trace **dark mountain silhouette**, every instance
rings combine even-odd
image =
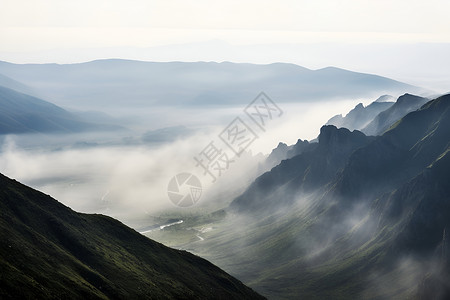
[[[207,261],[190,253],[169,248],[147,238],[116,220],[106,216],[77,213],[48,196],[21,184],[0,174],[0,299],[172,299],[264,299],[237,280]]]
[[[270,169],[275,166],[279,164],[282,160],[293,157],[302,153],[306,150],[310,148],[310,143],[306,140],[298,139],[296,144],[288,146],[287,144],[280,142],[278,146],[274,148],[265,161],[265,165],[266,169]]]
[[[377,100],[365,107],[361,102],[344,117],[341,115],[337,115],[331,118],[325,125],[333,125],[339,128],[343,127],[352,130],[360,130],[366,126],[380,113],[391,107],[395,102],[381,102]]]
[[[42,133],[57,132],[64,133],[77,132],[91,130],[108,130],[119,129],[119,126],[109,125],[105,125],[87,122],[82,120],[73,114],[53,104],[38,98],[34,97],[0,86],[0,134],[21,133]]]
[[[421,97],[409,94],[405,94],[397,99],[394,105],[393,105],[388,109],[379,113],[371,122],[361,129],[361,131],[368,135],[379,135],[383,133],[398,120],[404,116],[408,113],[415,110],[419,108],[428,101],[428,99]]]
[[[339,298],[390,299],[394,298],[445,299],[449,294],[450,265],[448,259],[448,244],[444,233],[450,226],[450,94],[428,102],[400,119],[381,136],[369,137],[360,132],[328,126],[322,127],[318,142],[297,156],[284,160],[270,171],[258,177],[244,193],[232,202],[228,211],[231,232],[238,220],[245,219],[245,232],[239,232],[241,239],[223,237],[218,252],[209,254],[208,258],[241,278],[261,293],[274,298],[302,297],[309,299]],[[233,262],[217,254],[223,250],[233,253]]]
[[[287,158],[287,155],[288,151],[292,149],[292,146],[288,146],[288,145],[282,142],[280,142],[276,148],[274,148],[267,158],[266,161],[267,164],[273,167],[274,166],[278,165],[282,160]]]
[[[326,125],[333,125],[339,128],[346,128],[350,130],[361,130],[374,120],[381,112],[383,112],[392,106],[396,102],[392,102],[393,97],[389,95],[383,95],[366,107],[361,102],[344,117],[340,114],[329,119]],[[306,149],[308,149],[309,142],[299,139],[296,145],[291,145],[289,146],[281,142],[279,144],[270,154],[267,159],[266,164],[267,168],[270,169],[278,164],[283,160],[292,157],[301,153]],[[398,120],[407,113],[402,114],[398,108],[395,113],[391,113],[392,117],[399,116]],[[401,110],[408,111],[412,108],[405,109],[406,105],[401,105],[404,106]],[[415,107],[418,103],[412,103],[410,107]],[[310,142],[315,143],[317,139]]]
[[[338,129],[334,126],[329,125],[321,128],[318,143],[308,143],[306,148],[301,154],[289,159],[284,160],[270,171],[257,178],[247,190],[244,194],[234,200],[230,207],[233,209],[254,211],[261,208],[265,210],[273,206],[279,206],[281,202],[288,201],[293,201],[294,195],[300,191],[304,192],[308,192],[326,183],[334,177],[344,166],[349,156],[357,149],[368,144],[374,138],[368,137],[358,131],[351,132],[345,128]],[[271,200],[274,198],[278,199],[275,203]]]

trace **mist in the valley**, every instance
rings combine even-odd
[[[268,170],[266,157],[281,141],[292,146],[298,139],[311,140],[317,138],[320,128],[333,116],[350,110],[358,103],[368,104],[376,99],[369,98],[334,99],[327,102],[287,103],[273,99],[284,113],[268,121],[263,131],[244,113],[245,106],[171,108],[159,107],[149,110],[128,109],[119,119],[116,114],[111,117],[124,129],[118,131],[69,134],[35,134],[9,135],[1,137],[0,166],[3,174],[48,194],[76,211],[110,215],[135,228],[151,238],[176,248],[188,250],[205,258],[244,281],[254,280],[270,269],[271,277],[283,276],[284,268],[272,268],[278,264],[298,263],[304,268],[314,268],[328,262],[338,265],[376,238],[379,223],[371,214],[373,208],[364,199],[345,205],[331,196],[325,197],[322,190],[298,193],[285,184],[268,196],[273,200],[268,207],[261,207],[261,211],[241,212],[230,210],[228,205],[244,192],[257,177]],[[425,273],[432,269],[433,264],[423,264],[408,258],[388,270],[374,270],[366,280],[368,284],[367,293],[375,294],[373,287],[380,287],[375,291],[380,294],[382,284],[389,294],[388,277],[404,278],[403,286],[420,283]],[[176,175],[183,172],[193,173],[201,180],[202,194],[198,202],[190,207],[178,207],[170,201],[167,191],[169,181]],[[235,156],[218,136],[235,117],[239,117],[259,136],[241,156]],[[210,142],[229,154],[232,164],[214,181],[193,160]],[[226,211],[225,215],[213,215],[219,211]]]
[[[294,194],[285,187],[280,187],[272,198],[275,203],[282,197],[294,198],[290,204],[276,203],[270,207],[262,207],[260,212],[251,211],[243,212],[229,211],[224,219],[207,224],[208,227],[197,226],[193,228],[199,233],[187,244],[182,245],[171,242],[176,246],[206,257],[222,268],[248,282],[258,282],[258,288],[266,292],[264,286],[274,278],[283,278],[284,282],[280,281],[277,286],[289,288],[292,278],[316,272],[322,268],[335,268],[338,272],[340,267],[350,266],[359,259],[374,259],[370,254],[370,247],[379,242],[382,235],[378,217],[373,213],[374,209],[363,198],[350,205],[345,205],[337,199],[326,198],[326,206],[321,191]],[[427,299],[428,294],[441,294],[447,289],[449,275],[445,271],[446,260],[441,259],[441,245],[433,253],[427,255],[413,254],[397,256],[393,254],[389,264],[372,265],[371,271],[361,277],[363,299],[389,298],[394,294],[409,298],[422,295],[422,299]],[[430,279],[439,283],[431,286],[434,290],[428,290]],[[270,279],[264,278],[269,271]],[[202,228],[210,229],[203,233]],[[360,254],[366,252],[367,258]],[[170,230],[164,234],[170,236]]]
[[[244,107],[172,109],[156,108],[148,112],[136,110],[133,122],[119,121],[125,130],[107,133],[10,135],[2,137],[0,164],[3,173],[48,194],[77,211],[102,213],[116,217],[124,221],[146,214],[153,216],[166,211],[175,211],[186,212],[169,202],[167,191],[167,184],[174,175],[183,172],[194,173],[200,178],[203,186],[203,194],[200,200],[191,210],[201,210],[205,206],[215,210],[228,204],[258,175],[263,171],[258,165],[271,150],[281,141],[293,145],[298,138],[312,139],[317,136],[321,125],[332,115],[349,109],[362,99],[329,103],[311,104],[278,104],[283,111],[283,115],[269,123],[265,132],[257,128],[243,112]],[[208,176],[203,174],[203,170],[195,165],[193,157],[199,153],[212,141],[218,146],[226,148],[217,135],[236,117],[241,117],[258,135],[256,141],[247,148],[246,154],[235,158],[229,169],[213,184]],[[211,201],[221,202],[212,206]]]
[[[320,128],[331,116],[350,110],[360,101],[366,105],[375,100],[370,97],[314,103],[284,103],[273,98],[284,114],[268,121],[264,131],[253,123],[239,106],[225,107],[170,108],[156,107],[152,110],[130,110],[116,121],[125,129],[112,132],[96,132],[72,134],[36,134],[3,136],[1,140],[0,167],[4,174],[50,195],[76,211],[105,214],[116,218],[140,231],[146,231],[145,235],[170,246],[187,250],[206,258],[225,270],[245,280],[257,278],[262,266],[270,268],[275,262],[284,263],[287,259],[300,260],[305,268],[334,259],[336,242],[342,251],[356,249],[373,238],[376,231],[376,222],[371,218],[370,209],[363,201],[336,212],[337,218],[314,217],[324,204],[339,207],[338,201],[323,200],[319,190],[311,193],[296,194],[284,187],[276,191],[271,204],[266,214],[234,212],[227,207],[237,197],[260,175],[267,170],[266,157],[281,141],[291,146],[299,139],[313,140],[318,136]],[[202,194],[198,202],[190,207],[178,207],[171,202],[167,194],[168,184],[172,177],[183,172],[193,173],[201,180]],[[259,136],[240,157],[233,155],[218,136],[235,117],[239,117]],[[233,162],[215,182],[193,160],[210,142],[228,153]],[[210,217],[213,212],[226,210],[225,217]],[[253,257],[251,265],[243,263],[245,270],[234,262],[248,262],[249,256]],[[282,257],[275,254],[280,251],[287,251]],[[198,223],[191,220],[205,219]],[[174,224],[167,228],[163,224]],[[273,268],[274,276],[279,272]],[[286,233],[280,234],[280,227]]]

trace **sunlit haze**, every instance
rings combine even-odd
[[[337,1],[161,1],[64,1],[50,0],[42,1],[6,0],[1,3],[0,16],[0,60],[18,63],[73,63],[108,58],[121,58],[152,61],[225,61],[258,63],[289,62],[313,69],[332,66],[385,76],[441,92],[447,92],[446,84],[450,81],[450,58],[447,54],[450,50],[450,20],[447,15],[450,10],[450,2],[441,0],[427,1],[359,1],[355,0]]]

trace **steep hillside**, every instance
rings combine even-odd
[[[263,299],[259,295],[209,262],[190,253],[169,248],[147,238],[110,217],[77,213],[48,196],[21,184],[0,174],[0,299],[7,299],[190,299]]]

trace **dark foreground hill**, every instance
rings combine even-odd
[[[116,220],[106,216],[77,213],[48,196],[21,184],[0,174],[0,299],[167,299],[259,299],[263,298],[237,280],[207,261],[190,253],[166,247],[145,237]]]

